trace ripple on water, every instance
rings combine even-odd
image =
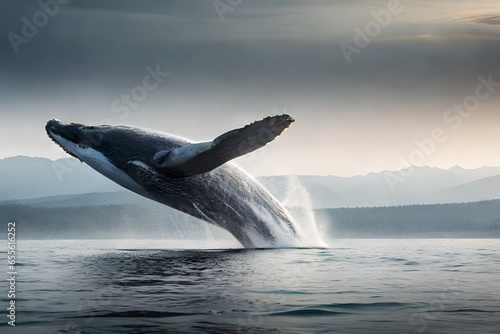
[[[389,302],[376,302],[372,303],[341,303],[323,304],[307,306],[285,311],[281,311],[270,313],[267,315],[282,316],[316,316],[333,315],[352,314],[369,311],[380,310],[399,310],[409,308],[415,308],[419,305],[409,303]]]

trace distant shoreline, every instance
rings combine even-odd
[[[211,225],[167,207],[150,202],[142,204],[119,204],[46,207],[40,204],[35,205],[21,204],[8,204],[0,205],[0,231],[6,231],[8,221],[18,221],[18,235],[20,240],[81,239],[85,240],[100,239],[182,239],[187,237],[194,239],[206,239],[208,233],[217,237],[224,237],[224,233]],[[387,207],[318,209],[313,210],[318,227],[327,239],[387,239],[486,238],[500,238],[500,200],[492,200],[471,203],[451,204],[417,205]],[[289,209],[290,213],[298,220],[305,209]]]

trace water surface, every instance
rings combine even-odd
[[[362,240],[337,240],[330,249],[194,250],[176,248],[204,246],[199,242],[175,242],[163,240],[106,240],[18,241],[17,324],[15,328],[7,326],[5,317],[0,324],[2,333],[497,333],[500,326],[500,244],[497,239],[454,239],[398,240],[366,239]],[[2,282],[1,305],[7,305],[7,286]],[[2,240],[2,268],[7,269],[5,249],[7,244]]]

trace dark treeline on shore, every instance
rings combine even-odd
[[[491,200],[471,203],[452,204],[414,205],[390,207],[356,208],[322,209],[316,211],[316,217],[327,227],[329,234],[339,237],[500,237],[500,200]]]
[[[207,230],[204,223],[167,207],[159,205],[149,205],[131,204],[71,207],[49,207],[14,204],[2,204],[0,208],[0,233],[5,234],[7,230],[7,222],[17,221],[17,239],[94,239],[117,238],[162,238],[171,239],[185,238],[194,239],[207,237]],[[390,207],[323,209],[314,210],[319,225],[327,232],[329,238],[379,238],[404,237],[408,238],[449,237],[500,237],[500,200],[493,200],[472,203],[452,204],[417,205]]]

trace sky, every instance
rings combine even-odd
[[[289,129],[266,147],[235,161],[254,175],[304,174],[350,176],[404,168],[411,164],[447,168],[458,165],[468,168],[500,164],[500,5],[499,1],[393,1],[201,0],[197,1],[131,0],[47,0],[41,1],[0,1],[0,158],[19,155],[59,158],[67,155],[45,135],[44,125],[51,118],[87,124],[127,124],[155,129],[201,141],[210,140],[225,132],[269,115],[287,112],[297,120]]]

